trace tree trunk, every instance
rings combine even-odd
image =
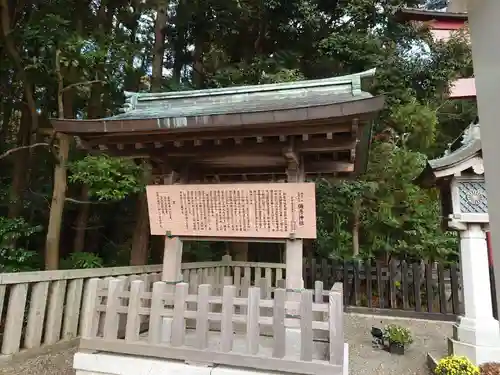
[[[155,31],[154,29],[155,39],[153,51],[152,68],[151,91],[156,92],[161,91],[163,71],[163,66],[165,47],[165,29],[167,21],[167,1],[159,0],[156,11]]]
[[[131,259],[130,261],[132,265],[142,265],[147,263],[150,236],[149,229],[149,219],[147,207],[147,201],[146,194],[142,193],[138,199],[136,209],[137,215],[137,219],[133,234],[131,254]],[[159,0],[157,8],[157,14],[155,24],[155,41],[153,50],[151,86],[151,92],[161,92],[162,84],[163,62],[165,46],[165,34],[164,30],[167,22],[167,1]],[[151,177],[148,167],[145,173],[145,178],[148,183]]]
[[[4,150],[6,147],[7,140],[9,135],[9,126],[13,111],[13,107],[12,103],[8,102],[2,102],[2,122],[0,130],[0,150]]]
[[[195,88],[199,89],[203,88],[205,79],[204,76],[203,54],[204,44],[203,37],[199,36],[195,39],[195,44],[193,54],[193,83]]]
[[[67,164],[70,142],[70,136],[59,134],[59,145],[58,160],[54,170],[54,175],[53,194],[50,209],[49,223],[47,233],[45,249],[45,270],[54,270],[58,269],[59,263],[59,253],[60,235],[62,224],[62,218],[67,185],[66,176]]]
[[[355,201],[353,205],[353,212],[352,235],[352,254],[355,258],[359,255],[360,251],[359,239],[360,223],[360,201]]]
[[[15,218],[21,216],[23,207],[23,192],[27,191],[29,178],[30,151],[27,147],[12,154],[13,163],[12,170],[12,180],[9,195],[8,218]],[[20,147],[29,146],[31,142],[31,117],[29,109],[25,106],[23,106],[21,112],[21,117],[20,124],[17,135],[17,146]]]
[[[147,201],[145,192],[139,196],[137,207],[138,209],[138,216],[132,241],[132,248],[130,260],[130,265],[132,266],[148,264],[148,251],[150,235],[149,230],[149,222]]]
[[[75,223],[76,231],[73,249],[74,252],[80,252],[84,251],[85,245],[85,241],[87,224],[90,212],[90,204],[81,204],[79,208],[77,217]],[[89,201],[89,191],[88,186],[83,185],[81,192],[81,201]]]
[[[147,264],[150,238],[149,225],[149,219],[147,201],[146,192],[140,194],[137,203],[137,219],[133,234],[130,261],[130,265],[143,265]],[[143,163],[144,173],[143,178],[146,183],[150,183],[151,179],[151,167],[145,162]]]
[[[80,204],[78,207],[78,213],[75,222],[75,237],[73,245],[73,252],[82,252],[85,248],[85,243],[87,224],[91,208],[89,204]],[[91,92],[88,104],[88,118],[93,119],[103,117],[102,104],[101,98],[103,90],[102,85],[98,84],[91,85]],[[80,199],[84,202],[89,200],[89,190],[88,186],[82,186]]]
[[[54,168],[53,194],[50,208],[49,221],[47,232],[45,247],[45,270],[57,270],[59,265],[60,242],[60,238],[67,185],[67,165],[71,138],[64,134],[58,134],[59,146],[56,164]],[[55,61],[56,63],[56,71],[58,83],[57,97],[58,109],[58,117],[63,119],[66,115],[73,118],[73,95],[74,93],[72,89],[64,91],[64,83],[60,68],[60,51],[56,51]]]
[[[8,0],[0,0],[0,29],[5,45],[5,49],[8,55],[14,63],[16,74],[23,85],[25,100],[28,106],[31,120],[31,131],[36,131],[38,128],[38,116],[34,93],[34,86],[31,84],[25,71],[21,57],[19,53],[19,49],[12,37],[11,22],[9,4]]]

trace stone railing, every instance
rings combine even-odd
[[[19,357],[39,354],[58,345],[62,347],[72,344],[74,339],[80,337],[83,316],[82,311],[82,302],[87,292],[89,280],[95,278],[103,279],[113,277],[143,280],[147,285],[160,280],[161,265],[149,265],[147,266],[119,267],[92,269],[45,271],[0,274],[0,361]],[[189,263],[182,264],[183,280],[198,285],[205,283],[222,284],[224,276],[233,274],[235,285],[259,284],[259,279],[263,279],[269,287],[276,287],[276,281],[283,277],[285,264],[264,263],[234,262],[226,255],[222,261]]]

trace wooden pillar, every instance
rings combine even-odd
[[[174,284],[177,282],[181,281],[182,246],[183,247],[182,241],[177,237],[171,237],[175,236],[175,232],[171,234],[166,234],[165,236],[164,251],[162,273],[162,281]],[[172,171],[168,176],[164,178],[164,185],[171,185],[175,183],[176,173]],[[185,184],[186,178],[181,178],[179,182]]]
[[[182,281],[181,265],[182,263],[182,250],[183,244],[179,237],[175,237],[175,233],[167,233],[165,236],[163,262],[161,280],[167,283],[167,287],[166,289],[168,293],[175,293],[175,284]],[[162,317],[161,338],[162,342],[167,343],[171,341],[173,318],[169,317]],[[168,176],[164,178],[164,185],[171,185],[175,183],[176,177],[176,172],[171,172]],[[181,177],[179,183],[185,183],[187,179]],[[169,304],[171,308],[173,308],[173,304]]]
[[[182,256],[182,251],[183,245],[181,240],[177,237],[170,237],[166,236],[165,239],[164,252],[162,272],[162,281],[169,283],[173,283],[178,282],[182,280],[181,272]]]
[[[301,295],[299,291],[304,287],[302,262],[303,254],[303,239],[290,239],[286,241],[285,248],[286,282],[287,296],[287,300],[295,302],[295,306],[291,307],[286,310],[287,315],[296,316],[300,315],[300,301]],[[298,356],[301,348],[301,333],[300,329],[292,328],[286,328],[286,356]],[[287,169],[287,183],[303,182],[305,178],[303,167],[297,162],[292,162],[300,160],[295,156]]]
[[[302,289],[304,285],[303,278],[302,261],[303,263],[303,239],[291,239],[286,241],[285,250],[286,278],[286,289]],[[291,183],[304,182],[305,178],[303,167],[296,163],[289,164],[287,171],[287,182]]]
[[[286,245],[285,263],[286,267],[286,289],[302,289],[304,285],[302,272],[303,273],[302,267],[303,257],[303,240],[296,239],[298,240],[287,240]]]

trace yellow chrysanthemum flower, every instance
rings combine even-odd
[[[480,375],[479,367],[475,366],[468,358],[461,356],[448,356],[441,359],[438,363],[434,371],[434,375]]]

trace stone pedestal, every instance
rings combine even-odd
[[[286,277],[287,301],[293,301],[295,306],[287,309],[287,314],[298,316],[300,313],[300,291],[304,286],[302,271],[303,251],[303,240],[290,240],[286,242],[286,254],[285,258],[286,266]],[[300,354],[301,340],[301,333],[300,328],[288,328],[286,330],[286,356],[295,356]]]
[[[286,242],[286,254],[285,258],[286,268],[286,286],[287,290],[298,290],[304,288],[302,263],[303,261],[303,240],[290,240]]]
[[[485,233],[480,224],[468,224],[465,230],[461,231],[460,251],[461,259],[460,263],[463,282],[463,290],[465,311],[464,316],[460,317],[454,327],[453,338],[449,339],[449,351],[456,355],[464,355],[477,364],[489,361],[500,361],[500,333],[498,321],[493,318],[488,261],[488,253]]]

